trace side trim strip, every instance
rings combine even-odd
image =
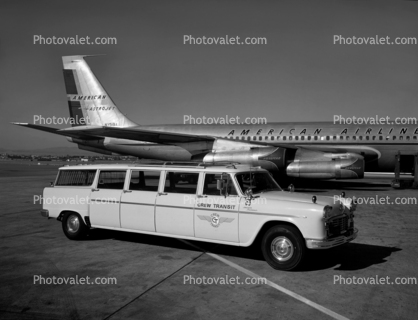
[[[249,212],[239,211],[240,214],[245,214],[258,215],[273,216],[277,217],[278,216],[282,217],[295,218],[303,218],[302,216],[288,215],[278,214],[274,214],[258,212],[253,212],[255,211]]]
[[[122,201],[119,203],[123,204],[127,204],[138,205],[151,206],[155,206],[155,205],[153,202],[152,204],[148,203],[144,203],[132,202],[128,202]]]
[[[195,208],[193,207],[178,206],[162,205],[156,205],[156,207],[166,207],[170,208],[183,209],[189,209],[193,210]]]

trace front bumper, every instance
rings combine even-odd
[[[326,249],[334,247],[350,242],[356,238],[358,234],[358,229],[354,228],[351,234],[346,235],[342,235],[331,239],[324,240],[306,239],[306,245],[308,249]]]

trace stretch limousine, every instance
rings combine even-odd
[[[358,231],[354,226],[354,211],[356,206],[349,198],[316,196],[300,193],[283,191],[269,173],[263,169],[246,165],[227,164],[223,165],[167,163],[163,164],[118,164],[66,166],[59,169],[55,183],[44,189],[42,216],[56,219],[62,222],[63,231],[69,239],[81,239],[87,236],[90,228],[100,228],[211,242],[229,245],[246,247],[251,245],[256,239],[260,239],[263,256],[269,265],[278,270],[290,270],[296,268],[304,259],[307,249],[326,249],[344,244],[356,238]]]

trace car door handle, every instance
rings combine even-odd
[[[130,193],[133,191],[131,190],[123,190],[123,193]]]
[[[168,194],[166,193],[159,192],[158,194],[159,196],[166,195]]]
[[[96,188],[92,188],[91,191],[93,192],[98,191],[100,190]]]
[[[201,198],[207,198],[207,195],[199,195],[196,197]]]

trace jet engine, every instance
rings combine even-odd
[[[252,148],[249,150],[225,151],[215,152],[209,153],[204,156],[203,161],[208,163],[221,162],[235,162],[255,166],[259,166],[270,171],[281,173],[289,177],[322,179],[356,179],[363,178],[364,174],[364,160],[361,155],[349,153],[338,154],[334,154],[304,149],[293,149],[277,147],[263,147],[259,148]]]

